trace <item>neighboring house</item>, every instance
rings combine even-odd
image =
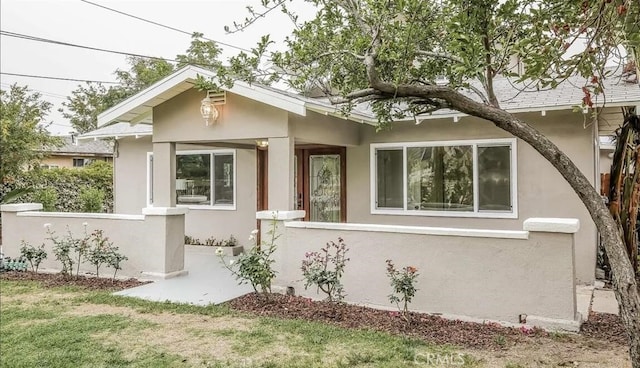
[[[113,162],[113,148],[109,141],[101,140],[90,140],[79,142],[76,135],[61,136],[63,143],[60,147],[49,148],[44,151],[46,155],[42,160],[40,164],[40,168],[59,168],[63,167],[70,168],[80,168],[85,166],[94,161],[102,161]]]

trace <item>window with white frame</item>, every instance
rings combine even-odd
[[[517,217],[516,194],[516,139],[495,139],[491,140],[372,144],[371,152],[372,213],[418,215],[451,216],[505,217]]]
[[[182,151],[176,153],[176,200],[178,205],[199,206],[207,206],[230,209],[235,208],[235,150],[209,150],[205,151]],[[153,204],[153,154],[149,151],[147,171],[148,176],[147,195],[149,205]]]

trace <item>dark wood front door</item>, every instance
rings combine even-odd
[[[297,209],[306,211],[305,221],[330,222],[346,222],[346,149],[342,147],[298,147],[296,151],[296,169],[295,188]]]

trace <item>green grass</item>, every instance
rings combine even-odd
[[[10,296],[10,303],[0,305],[0,367],[254,367],[258,368],[277,367],[416,367],[443,366],[434,364],[436,356],[456,358],[456,367],[474,367],[479,362],[471,356],[459,354],[456,348],[448,346],[434,346],[419,340],[395,336],[376,331],[345,329],[330,325],[304,321],[254,317],[235,312],[224,306],[202,307],[169,303],[161,303],[111,295],[107,292],[85,291],[67,288],[44,289],[36,283],[30,282],[0,280],[0,288],[3,297]],[[90,313],[77,313],[79,306],[94,311]]]

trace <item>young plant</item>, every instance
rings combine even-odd
[[[417,290],[415,285],[417,281],[418,274],[416,268],[412,266],[405,267],[398,271],[391,260],[387,258],[387,274],[390,280],[393,292],[388,297],[391,303],[395,303],[406,322],[409,322],[409,314],[408,305],[412,300]]]
[[[248,253],[243,253],[235,260],[225,261],[224,251],[219,247],[216,252],[225,267],[239,280],[239,284],[250,284],[255,292],[260,292],[264,295],[271,293],[271,285],[276,273],[273,267],[274,259],[271,257],[276,250],[276,240],[281,236],[277,233],[277,222],[274,220],[268,233],[270,241],[258,243],[256,239],[257,230],[253,230],[249,239],[255,244]]]
[[[111,255],[113,243],[108,241],[110,240],[106,237],[105,237],[102,230],[96,230],[92,232],[90,242],[91,240],[91,246],[88,252],[86,257],[90,264],[96,267],[96,277],[99,277],[99,270],[101,265],[109,263]]]
[[[107,263],[110,267],[114,269],[113,280],[115,280],[117,271],[122,269],[122,262],[128,260],[128,257],[127,257],[122,254],[118,252],[118,247],[115,247],[111,246],[108,258]]]
[[[229,239],[222,242],[222,246],[227,247],[232,247],[238,245],[238,242],[234,235],[231,235]]]
[[[72,248],[76,253],[77,259],[76,266],[77,264],[76,277],[79,277],[79,272],[80,266],[82,262],[82,258],[85,257],[89,250],[90,244],[89,245],[90,237],[87,232],[88,223],[84,221],[83,225],[84,229],[84,237],[80,239],[74,239],[69,230],[69,238],[72,239]]]
[[[326,294],[328,302],[339,301],[343,299],[345,295],[343,286],[341,282],[341,278],[344,272],[346,262],[350,260],[345,256],[348,251],[348,249],[342,238],[338,238],[338,243],[331,241],[327,243],[319,252],[306,252],[301,268],[305,282],[305,289],[312,285],[316,286],[318,290]]]
[[[62,265],[62,274],[70,276],[72,274],[73,264],[73,260],[71,257],[71,252],[75,240],[74,240],[70,231],[67,226],[68,235],[59,238],[51,228],[51,224],[44,224],[45,228],[48,235],[48,239],[53,243],[53,253],[55,257]]]
[[[33,272],[37,273],[39,266],[43,260],[47,258],[47,254],[44,249],[45,245],[44,242],[40,247],[36,247],[22,240],[20,250],[21,254],[21,258],[26,259],[29,263]]]

